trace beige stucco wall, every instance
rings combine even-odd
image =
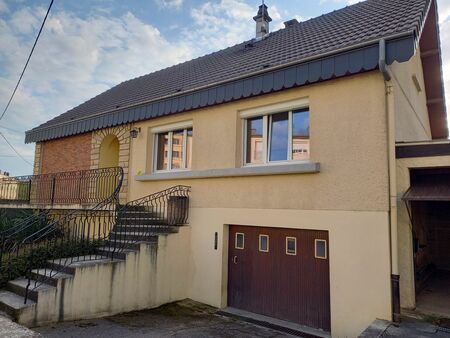
[[[130,176],[152,172],[153,140],[150,128],[183,121],[192,121],[194,133],[192,171],[241,167],[242,125],[239,111],[300,98],[309,98],[310,107],[311,161],[321,163],[321,173],[241,177],[138,182],[132,178],[129,183],[129,199],[135,199],[178,184],[192,185],[190,219],[191,234],[188,297],[218,307],[226,306],[228,253],[227,245],[229,224],[284,227],[325,230],[330,231],[330,261],[332,333],[336,336],[356,336],[376,318],[391,319],[390,284],[387,154],[384,91],[383,77],[377,72],[373,72],[301,88],[181,114],[138,123],[133,126],[141,128],[139,136],[131,142]],[[221,244],[216,252],[213,248],[214,234],[217,230]]]
[[[188,268],[190,231],[189,227],[180,228],[179,233],[159,237],[157,245],[141,244],[138,251],[128,253],[125,261],[110,262],[110,260],[100,263],[93,261],[88,265],[84,264],[77,266],[73,278],[58,281],[58,287],[39,292],[38,302],[30,307],[25,308],[19,316],[18,322],[28,326],[33,326],[60,321],[75,320],[102,317],[119,313],[151,308],[167,303],[184,299],[187,295]]]
[[[405,203],[400,199],[404,194],[410,185],[410,177],[409,168],[416,168],[439,167],[446,167],[450,166],[450,156],[440,156],[438,157],[426,157],[398,159],[397,164],[398,220],[398,233],[399,245],[398,249],[399,257],[400,283],[400,290],[401,304],[402,308],[410,309],[414,309],[416,305],[415,300],[414,269],[413,266],[413,256],[412,239],[411,224]]]
[[[332,335],[336,337],[357,337],[375,318],[390,319],[391,307],[390,298],[389,237],[388,212],[319,211],[307,210],[253,209],[233,208],[193,208],[190,213],[191,235],[191,247],[190,298],[218,307],[223,307],[227,305],[228,225],[244,225],[323,230],[329,231],[330,283],[331,321]],[[219,248],[214,250],[214,232],[219,234]]]
[[[135,199],[177,184],[188,184],[194,187],[191,203],[192,207],[222,207],[267,208],[322,210],[359,210],[386,211],[388,207],[388,186],[385,126],[384,86],[382,77],[377,71],[363,75],[341,79],[261,97],[218,106],[136,124],[142,131],[131,145],[130,178],[139,173],[151,172],[152,146],[153,137],[150,133],[149,128],[175,122],[192,120],[194,129],[192,170],[231,168],[241,167],[242,121],[238,112],[247,109],[300,98],[309,98],[310,108],[311,160],[321,164],[321,172],[317,174],[272,176],[148,182],[138,182],[132,179],[129,183],[129,199]]]
[[[396,127],[396,142],[402,142],[419,141],[432,139],[427,106],[426,104],[427,100],[426,95],[422,65],[419,48],[412,59],[408,62],[401,63],[395,62],[390,68],[393,75],[392,84],[394,88]],[[421,91],[418,90],[413,80],[413,75],[417,78]]]

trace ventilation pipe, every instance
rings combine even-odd
[[[391,81],[392,77],[386,63],[386,41],[382,38],[379,42],[379,68],[384,77],[385,87],[385,102],[387,129],[387,148],[388,166],[389,188],[389,213],[390,235],[391,277],[391,297],[393,321],[400,322],[400,292],[398,258],[398,234],[397,211],[397,197],[396,174],[395,139],[395,127],[394,100],[393,85]]]

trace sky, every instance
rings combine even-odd
[[[0,130],[24,157],[28,163],[17,157],[0,137],[0,170],[9,172],[14,176],[31,174],[34,150],[34,144],[24,145],[24,132],[76,106],[121,82],[139,76],[239,43],[254,37],[255,24],[253,19],[261,0],[55,0],[52,10],[23,80],[6,116],[0,123]],[[0,112],[4,109],[24,65],[48,6],[50,0],[0,0]],[[350,0],[266,0],[272,20],[271,31],[278,30],[283,26],[283,22],[293,18],[304,20],[344,7],[358,1]],[[438,0],[445,82],[448,106],[450,102],[450,0]]]

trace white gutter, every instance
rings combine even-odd
[[[391,276],[392,309],[393,319],[397,323],[400,319],[400,306],[399,283],[398,245],[398,233],[397,210],[397,193],[396,170],[395,141],[395,125],[394,92],[393,84],[390,82],[392,78],[390,71],[386,64],[386,43],[384,39],[379,40],[379,49],[380,53],[379,62],[379,68],[383,75],[385,83],[385,99],[387,131],[387,151],[389,186],[389,214],[390,236]]]

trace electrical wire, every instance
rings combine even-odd
[[[4,139],[9,146],[17,155],[19,157],[25,162],[31,166],[33,166],[33,164],[27,160],[26,161],[25,157],[20,154],[16,149],[8,140],[2,132],[0,132],[0,136]]]
[[[55,0],[51,0],[51,1],[46,14],[42,23],[39,31],[32,48],[26,62],[18,81],[8,102],[1,116],[0,115],[0,120],[4,117],[12,101],[20,83],[33,53],[38,41],[46,21],[49,14],[54,1]]]
[[[18,133],[23,133],[25,132],[14,129],[4,126],[0,125],[0,128],[13,132]]]

